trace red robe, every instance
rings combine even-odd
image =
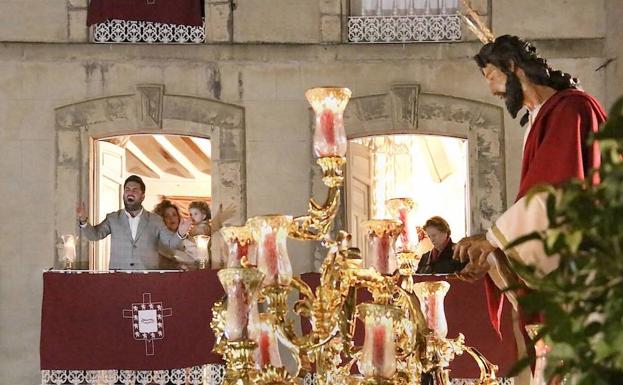
[[[598,101],[588,93],[572,88],[559,91],[545,102],[538,113],[526,140],[524,148],[519,191],[515,201],[519,200],[535,185],[544,183],[557,185],[574,178],[583,179],[590,174],[590,170],[599,167],[601,161],[598,143],[587,145],[586,140],[590,132],[597,132],[600,126],[606,119],[606,113]],[[487,274],[485,282],[489,313],[492,324],[500,336],[500,317],[505,298]],[[531,323],[529,317],[522,316],[522,323]],[[598,174],[593,174],[593,183],[599,183]]]

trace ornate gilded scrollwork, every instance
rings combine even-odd
[[[226,384],[294,384],[297,378],[309,373],[315,364],[318,385],[419,385],[422,373],[432,373],[437,385],[449,384],[448,365],[455,356],[466,352],[475,359],[481,370],[479,385],[497,385],[496,368],[476,350],[465,345],[463,334],[454,339],[447,339],[444,332],[443,297],[450,286],[446,281],[415,283],[412,278],[422,253],[407,237],[415,232],[404,221],[388,220],[371,221],[368,225],[368,254],[378,251],[378,255],[364,260],[359,249],[349,247],[351,236],[345,231],[338,231],[335,239],[331,239],[331,227],[338,210],[345,162],[345,137],[334,137],[343,127],[341,114],[350,93],[337,88],[313,89],[307,96],[314,106],[321,130],[319,144],[315,143],[315,151],[322,153],[328,151],[329,155],[320,156],[317,162],[322,168],[324,184],[329,188],[327,198],[321,205],[311,197],[307,214],[288,222],[287,233],[292,239],[321,241],[329,249],[320,269],[320,283],[314,291],[301,278],[291,278],[291,271],[279,270],[286,254],[284,241],[274,229],[260,226],[271,226],[267,216],[252,219],[255,243],[263,252],[257,259],[257,268],[272,279],[260,289],[259,301],[265,307],[259,316],[241,305],[229,306],[227,301],[247,299],[234,283],[229,283],[229,291],[234,296],[216,304],[211,325],[217,337],[215,351],[224,354],[227,363]],[[227,341],[226,311],[233,311],[237,320],[248,322],[248,338],[238,341]],[[271,354],[272,332],[295,360],[295,368],[289,372]],[[299,296],[292,309],[294,313],[309,320],[312,330],[302,335],[295,333],[289,312],[288,295],[294,292]],[[363,347],[353,341],[359,317],[364,325],[366,335]],[[372,302],[358,304],[357,296],[364,289],[372,295]],[[393,203],[396,208],[413,208],[413,203],[402,197]],[[240,260],[240,270],[256,269],[245,255]],[[405,238],[397,252],[392,246],[399,235]],[[351,369],[356,363],[363,375],[351,375]],[[268,322],[270,331],[264,330],[265,326],[252,326],[254,322]],[[392,258],[389,262],[373,258]],[[325,100],[317,99],[324,94]]]
[[[319,158],[317,162],[323,170],[323,181],[329,188],[326,200],[322,205],[316,202],[314,198],[310,198],[309,202],[308,215],[296,217],[291,226],[289,236],[295,239],[306,240],[321,240],[325,238],[329,232],[334,219],[339,207],[340,195],[340,188],[343,182],[343,167],[346,161],[344,157],[331,156]]]

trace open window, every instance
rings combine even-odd
[[[94,223],[100,223],[107,214],[123,207],[123,182],[130,175],[135,174],[141,176],[146,185],[146,196],[143,204],[144,208],[151,211],[164,198],[168,199],[178,206],[182,215],[187,215],[189,202],[196,200],[202,200],[210,203],[212,195],[211,182],[212,167],[211,154],[211,141],[205,138],[171,135],[127,135],[107,138],[94,141],[92,158],[93,170],[92,218]],[[90,245],[90,268],[100,270],[107,269],[110,251],[110,237]]]
[[[385,204],[388,199],[402,197],[412,198],[416,202],[415,213],[416,223],[421,226],[432,216],[441,216],[449,223],[453,238],[457,240],[469,233],[469,201],[468,148],[466,139],[431,135],[381,135],[354,139],[349,142],[346,183],[346,213],[349,231],[353,236],[353,244],[362,250],[366,250],[363,244],[364,237],[360,225],[361,221],[374,218],[382,219],[391,218]]]

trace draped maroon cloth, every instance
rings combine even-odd
[[[445,298],[444,305],[448,328],[448,338],[456,338],[460,332],[465,336],[465,344],[477,348],[487,359],[499,367],[499,375],[504,376],[517,360],[517,350],[513,338],[509,336],[509,343],[501,343],[496,334],[488,325],[489,321],[486,311],[487,305],[486,299],[480,285],[470,283],[441,276],[414,276],[415,282],[446,280],[452,285]],[[452,378],[478,378],[479,370],[473,359],[466,353],[455,358],[450,365]],[[505,335],[512,336],[512,316],[510,308],[506,307],[501,315],[501,328]],[[318,286],[320,275],[316,273],[306,273],[300,276],[313,290]],[[362,322],[357,322],[354,338],[356,346],[362,346],[364,337],[363,326]],[[371,301],[371,295],[363,290],[358,293],[357,303]],[[310,325],[306,320],[302,320],[302,328],[304,332],[310,331]]]
[[[599,168],[601,161],[598,143],[587,145],[586,140],[590,132],[598,132],[599,127],[606,119],[606,112],[597,100],[589,94],[577,89],[571,88],[559,91],[545,102],[538,113],[526,140],[523,154],[520,186],[516,201],[523,197],[531,188],[539,184],[559,185],[573,178],[582,179],[590,175],[590,169]],[[488,310],[492,325],[501,336],[499,317],[504,303],[504,297],[488,275],[484,278],[488,302]],[[524,314],[520,317],[523,324],[538,321],[538,317]],[[592,183],[599,183],[599,176],[595,173],[592,177]]]
[[[210,363],[222,363],[220,356],[211,352],[214,342],[214,335],[209,325],[212,318],[211,305],[224,295],[215,271],[201,270],[192,272],[110,273],[100,274],[47,272],[43,274],[43,298],[40,347],[40,365],[42,370],[95,370],[114,369],[137,370],[159,370],[183,368]]]
[[[89,4],[87,16],[87,26],[113,19],[138,21],[142,21],[199,26],[203,26],[202,13],[203,0],[91,0]]]

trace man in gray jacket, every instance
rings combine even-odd
[[[159,243],[170,249],[182,249],[182,241],[185,237],[191,225],[190,219],[185,218],[181,220],[176,234],[167,229],[161,217],[144,209],[142,203],[145,197],[145,184],[139,176],[131,175],[125,180],[123,198],[125,208],[108,214],[100,224],[92,226],[87,221],[85,206],[81,204],[77,209],[78,220],[83,234],[91,241],[100,240],[111,234],[110,269],[134,270],[153,269],[160,269],[158,247]]]

